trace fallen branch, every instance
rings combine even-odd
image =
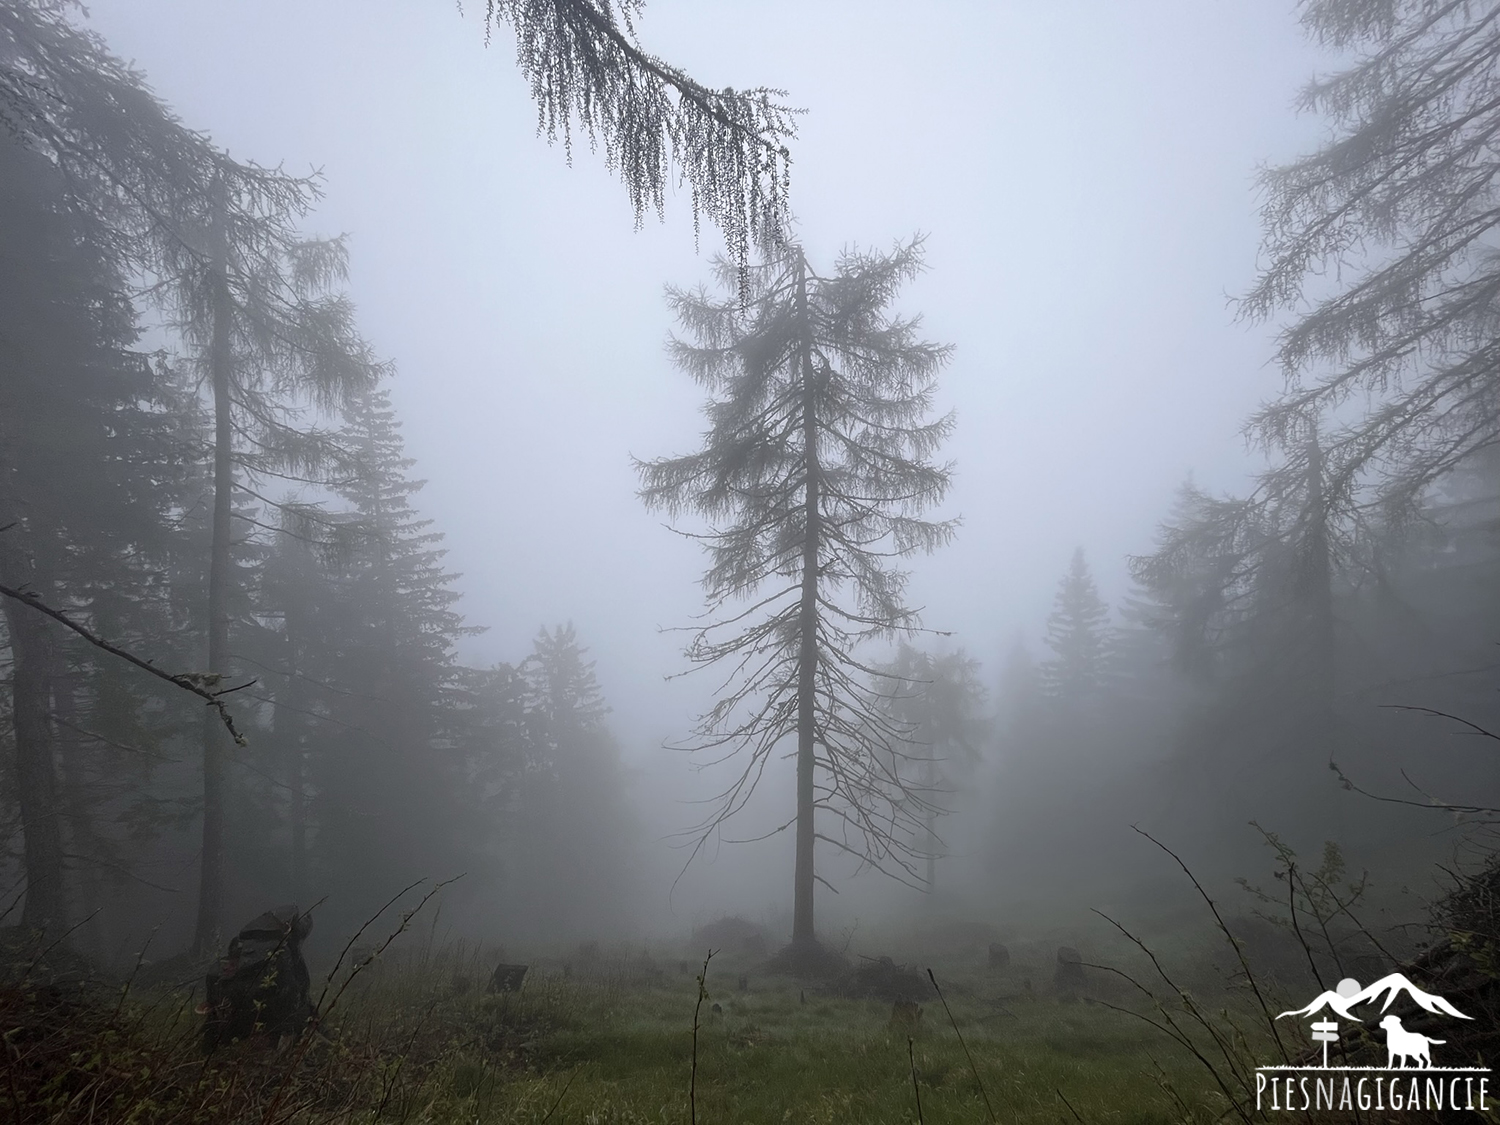
[[[43,603],[38,594],[0,585],[0,594],[11,598],[57,621],[93,645],[157,677],[205,700],[207,705],[214,708],[237,746],[248,746],[248,739],[239,732],[231,715],[221,697],[254,685],[255,680],[228,688],[214,690],[223,678],[221,673],[169,673],[96,635],[61,612]]]

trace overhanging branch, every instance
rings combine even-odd
[[[201,698],[216,711],[237,746],[244,747],[249,741],[238,730],[231,715],[221,697],[252,685],[254,680],[232,687],[214,690],[223,678],[217,673],[169,673],[96,635],[58,610],[42,602],[39,595],[0,584],[0,594],[13,599],[57,621],[93,645],[177,687]]]

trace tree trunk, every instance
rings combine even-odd
[[[53,935],[67,929],[59,791],[49,713],[56,654],[55,641],[43,616],[11,599],[2,599],[12,652],[12,712],[16,753],[17,796],[23,837],[23,858],[27,889],[22,919],[24,925]]]
[[[231,567],[231,530],[233,477],[231,407],[231,356],[230,334],[232,307],[227,274],[227,248],[222,195],[215,203],[211,274],[213,323],[209,359],[215,418],[214,472],[214,499],[208,597],[208,633],[207,672],[224,674],[227,669]],[[226,734],[214,709],[206,707],[203,718],[203,817],[199,899],[194,951],[202,956],[216,949],[223,898],[224,866],[224,826]]]
[[[821,532],[817,446],[816,395],[812,358],[811,324],[808,312],[806,262],[799,249],[797,269],[797,305],[801,346],[802,397],[805,483],[805,519],[799,623],[797,797],[796,850],[794,878],[793,945],[815,944],[814,915],[814,823],[815,801],[816,691],[819,551]]]

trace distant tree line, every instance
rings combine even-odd
[[[1077,826],[1105,812],[1118,824],[1171,816],[1222,855],[1252,816],[1297,828],[1312,846],[1332,836],[1414,872],[1449,845],[1411,807],[1498,804],[1493,758],[1453,737],[1464,728],[1441,713],[1496,730],[1496,644],[1500,642],[1500,329],[1495,234],[1500,225],[1500,102],[1496,101],[1500,21],[1495,5],[1435,0],[1312,0],[1300,9],[1308,34],[1344,57],[1343,68],[1305,88],[1300,106],[1329,120],[1332,136],[1315,153],[1263,173],[1263,268],[1240,307],[1246,319],[1276,322],[1284,389],[1246,421],[1245,434],[1267,459],[1244,495],[1216,495],[1186,483],[1150,550],[1128,561],[1133,589],[1113,613],[1097,594],[1080,552],[1061,584],[1040,667],[1018,649],[1002,684],[1002,746],[992,850],[997,867],[1015,871],[1082,851]],[[1119,857],[1097,851],[1071,857],[1104,873]],[[1051,824],[1030,811],[1044,790]],[[1350,797],[1347,784],[1385,798]]]

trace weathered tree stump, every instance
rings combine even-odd
[[[206,1017],[201,1043],[206,1054],[229,1042],[258,1036],[300,1035],[315,1012],[310,996],[310,976],[300,948],[311,930],[312,918],[291,904],[268,911],[245,925],[230,943],[217,973],[206,976],[206,1000],[199,1010]]]
[[[523,983],[529,969],[529,965],[500,964],[495,968],[488,986],[488,993],[515,993],[521,991]]]

